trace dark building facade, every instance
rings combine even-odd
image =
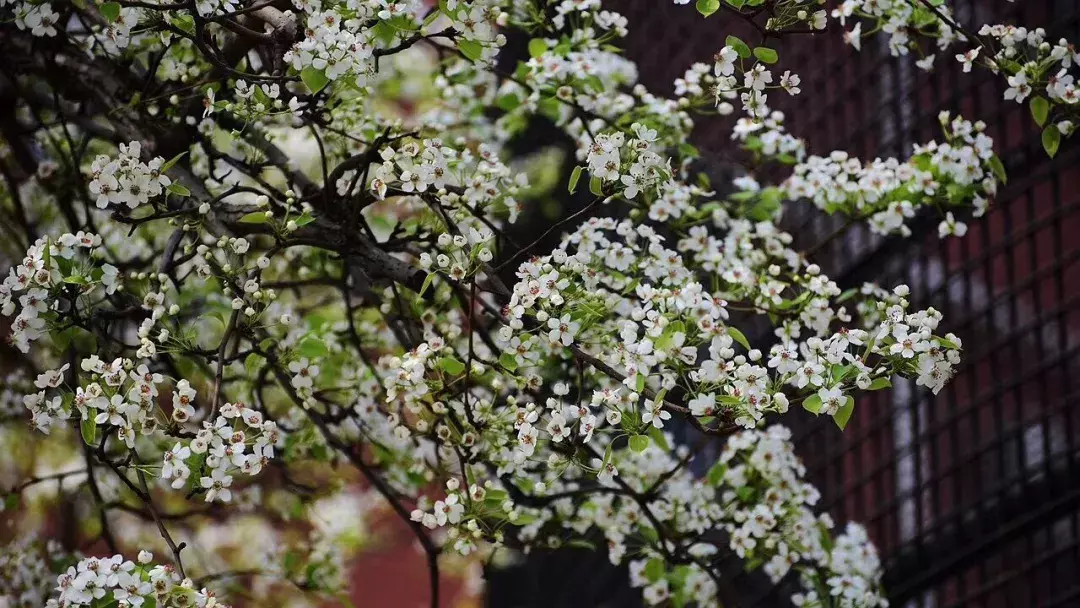
[[[1055,159],[1047,159],[1026,105],[1003,101],[1004,83],[982,69],[963,75],[952,50],[939,54],[935,73],[918,71],[912,58],[890,58],[884,38],[865,39],[861,54],[845,46],[835,22],[827,33],[769,41],[781,54],[780,66],[802,76],[802,95],[777,107],[786,112],[789,131],[806,140],[811,154],[841,149],[865,159],[909,155],[913,144],[941,138],[937,115],[944,109],[985,123],[1010,176],[988,214],[970,224],[965,237],[938,240],[935,218],[920,218],[910,239],[881,239],[855,227],[813,257],[845,288],[873,280],[884,286],[908,283],[916,307],[933,306],[944,313],[943,329],[964,339],[964,360],[955,378],[937,397],[909,382],[896,382],[892,390],[859,397],[854,417],[846,431],[797,413],[783,422],[794,426],[801,455],[824,498],[820,506],[839,521],[852,520],[866,524],[884,559],[886,589],[895,606],[949,607],[968,606],[1080,606],[1080,470],[1077,459],[1080,436],[1080,144],[1066,141]],[[696,60],[709,62],[728,33],[737,33],[753,44],[757,35],[727,14],[704,19],[692,7],[661,0],[626,0],[614,6],[630,18],[629,56],[639,63],[642,81],[653,91],[671,94],[671,82]],[[1075,0],[950,0],[959,21],[973,31],[986,22],[1046,28],[1050,40],[1080,41],[1080,3]],[[807,205],[790,211],[786,221],[799,243],[812,244],[840,224]],[[694,143],[708,156],[729,149],[729,124],[703,118]],[[784,605],[784,599],[752,576],[741,576],[745,605]]]

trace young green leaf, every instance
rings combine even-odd
[[[106,21],[113,23],[118,19],[121,8],[120,4],[116,2],[107,2],[99,5],[99,12]]]
[[[644,573],[647,579],[651,582],[656,582],[665,574],[664,561],[659,558],[652,558],[647,563],[644,570]]]
[[[598,197],[603,195],[603,191],[602,180],[598,177],[593,176],[590,180],[589,187],[591,193]]]
[[[816,394],[811,395],[804,399],[803,404],[804,409],[815,414],[819,414],[823,405],[820,396]]]
[[[720,4],[719,0],[697,0],[696,7],[699,13],[704,16],[708,17],[715,13],[720,8]]]
[[[176,155],[172,158],[163,164],[159,169],[160,173],[165,173],[170,169],[183,157],[189,152],[185,151]]]
[[[575,192],[577,184],[582,174],[583,168],[580,166],[575,166],[571,174],[568,185],[568,191],[572,194]]]
[[[632,435],[629,440],[629,446],[635,453],[640,453],[648,448],[650,441],[647,435]]]
[[[301,355],[310,358],[322,357],[328,354],[328,349],[323,341],[315,337],[308,337],[301,342],[298,349]]]
[[[458,40],[458,50],[468,59],[474,62],[479,61],[482,55],[483,47],[479,42],[468,40]]]
[[[189,189],[182,185],[176,182],[172,182],[166,189],[169,192],[182,197],[188,197],[191,193]]]
[[[727,333],[738,343],[748,350],[752,349],[745,335],[739,330],[733,327],[729,326],[726,329]]]
[[[537,38],[532,38],[528,44],[528,50],[530,57],[535,58],[539,57],[545,53],[548,48],[547,44],[543,39]]]
[[[1051,124],[1045,127],[1042,133],[1042,144],[1049,157],[1053,158],[1056,154],[1060,144],[1061,134],[1056,125]]]
[[[460,375],[465,369],[465,364],[453,356],[445,356],[440,359],[438,363],[439,366],[442,370],[451,375]]]
[[[995,154],[991,156],[989,161],[990,167],[996,178],[1003,184],[1007,183],[1007,175],[1003,164],[999,157]]]
[[[329,83],[329,79],[326,75],[324,70],[315,69],[314,67],[308,66],[301,71],[300,76],[302,81],[312,94],[318,93]]]
[[[650,427],[647,434],[658,447],[665,452],[669,452],[671,448],[662,430],[650,425]]]
[[[882,377],[873,380],[867,390],[871,391],[884,389],[892,386],[891,382],[889,378]]]
[[[708,470],[706,478],[709,484],[713,486],[719,485],[722,481],[727,471],[727,467],[725,463],[718,461]]]
[[[505,369],[513,373],[518,367],[518,363],[515,356],[508,352],[505,352],[500,355],[499,360],[500,365]]]
[[[839,428],[843,431],[851,417],[854,407],[854,400],[851,396],[847,396],[845,402],[833,416],[834,421]]]
[[[776,51],[768,47],[758,47],[753,50],[754,56],[760,61],[769,64],[775,64],[778,60],[778,55]]]
[[[1044,125],[1049,114],[1049,110],[1050,108],[1048,100],[1040,96],[1037,96],[1032,98],[1029,104],[1031,113],[1035,121],[1040,127]]]
[[[269,219],[265,212],[258,211],[246,214],[239,219],[239,223],[258,224],[265,224]]]
[[[97,425],[95,418],[91,417],[81,421],[80,427],[80,431],[83,439],[86,444],[91,446],[95,446]]]
[[[730,34],[725,41],[726,46],[729,46],[733,48],[741,58],[746,59],[751,56],[751,51],[748,45],[739,38]]]
[[[435,277],[435,273],[429,273],[425,278],[418,295],[422,297],[428,289],[432,283]]]

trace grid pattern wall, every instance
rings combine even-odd
[[[971,221],[967,236],[939,241],[934,218],[919,218],[913,239],[880,239],[856,226],[813,257],[845,288],[873,279],[883,286],[908,283],[916,307],[935,307],[945,315],[944,328],[964,339],[964,361],[953,381],[937,397],[909,382],[895,381],[893,390],[861,396],[847,432],[797,414],[792,419],[810,476],[824,494],[821,506],[839,521],[854,520],[867,525],[885,560],[887,590],[897,606],[1080,606],[1080,467],[1077,462],[1080,436],[1080,145],[1066,143],[1055,160],[1046,159],[1026,107],[1002,100],[1003,85],[983,70],[962,75],[950,52],[939,54],[937,70],[929,75],[915,68],[913,59],[891,59],[881,39],[866,39],[861,53],[853,54],[835,29],[823,35],[769,41],[781,50],[780,69],[790,69],[803,77],[802,96],[777,108],[788,111],[789,130],[806,139],[812,154],[841,149],[864,158],[909,154],[913,144],[941,137],[937,114],[944,109],[986,122],[1011,178],[986,217]],[[661,0],[627,0],[615,4],[630,20],[629,56],[640,66],[642,80],[651,90],[671,94],[671,82],[695,61],[709,61],[729,32],[756,44],[758,35],[722,13],[703,20],[692,8]],[[1075,0],[976,1],[949,0],[962,24],[973,30],[983,23],[1011,23],[1047,29],[1050,39],[1080,40],[1080,3]],[[702,119],[695,140],[707,163],[721,168],[730,159],[729,126],[719,119]],[[841,220],[820,215],[807,204],[792,211],[785,221],[802,243],[814,243],[837,228]],[[747,596],[748,604],[774,605],[779,597],[765,590]],[[765,589],[746,576],[742,589]]]

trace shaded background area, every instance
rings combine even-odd
[[[826,34],[769,41],[780,50],[779,68],[800,74],[803,92],[797,99],[770,100],[787,113],[790,131],[807,140],[810,154],[842,149],[863,158],[909,155],[913,144],[942,138],[937,115],[943,109],[986,123],[1010,178],[985,218],[970,221],[966,237],[939,241],[934,217],[917,218],[912,239],[882,239],[857,226],[813,257],[844,289],[872,279],[884,286],[908,283],[915,307],[933,306],[944,313],[943,327],[963,338],[965,353],[956,378],[937,396],[900,379],[892,390],[860,396],[847,432],[799,411],[782,420],[793,428],[810,480],[824,492],[820,506],[838,521],[864,522],[882,554],[887,592],[894,606],[945,607],[972,606],[1080,606],[1080,406],[1080,146],[1066,143],[1052,161],[1045,156],[1026,106],[1002,101],[1003,83],[983,69],[964,75],[953,58],[957,47],[938,55],[936,72],[928,74],[914,67],[914,58],[890,58],[884,36],[865,40],[860,54],[845,46],[834,22]],[[704,20],[693,8],[662,0],[621,0],[611,5],[630,19],[627,55],[639,64],[642,82],[657,94],[671,95],[673,82],[695,61],[709,62],[731,32],[754,44],[759,37],[723,12]],[[507,573],[489,573],[488,606],[638,606],[637,593],[625,593],[625,574],[574,552],[542,555]],[[1049,40],[1080,40],[1080,3],[1075,0],[950,0],[961,24],[973,31],[986,22],[1046,28]],[[730,123],[699,118],[693,143],[704,153],[704,169],[715,175],[730,169]],[[790,606],[784,590],[774,590],[760,574],[743,575],[736,559],[724,569],[741,606]],[[805,249],[844,222],[823,216],[808,204],[790,208],[786,226]]]

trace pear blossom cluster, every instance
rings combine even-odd
[[[972,206],[976,218],[986,211],[989,199],[997,192],[998,177],[992,139],[984,133],[985,124],[951,116],[946,112],[939,117],[945,131],[945,141],[914,146],[914,156],[905,162],[892,158],[875,160],[867,165],[841,151],[834,152],[827,157],[812,156],[794,167],[794,173],[783,186],[791,199],[809,198],[820,208],[829,212],[840,212],[853,218],[866,220],[874,232],[881,234],[899,233],[908,237],[911,233],[906,221],[914,216],[919,207],[938,206],[943,202],[950,207]],[[962,222],[956,222],[950,211],[946,234],[962,234],[967,230]]]
[[[102,26],[93,30],[93,39],[102,45],[107,52],[119,54],[131,44],[134,29],[138,26],[140,18],[140,12],[138,8],[131,6],[121,6],[114,18],[107,18]]]
[[[101,243],[101,236],[80,231],[76,233],[65,233],[54,239],[40,237],[27,251],[21,263],[10,268],[8,275],[0,286],[0,314],[9,318],[19,311],[13,320],[10,341],[23,353],[29,352],[30,343],[42,337],[48,332],[60,306],[72,306],[75,298],[82,294],[88,294],[100,285],[106,294],[113,294],[118,284],[118,272],[116,267],[107,263],[99,265],[83,258],[92,256]]]
[[[11,5],[16,26],[21,30],[29,30],[32,35],[40,37],[56,37],[60,18],[60,14],[55,11],[51,3],[47,2],[34,2],[15,0],[6,0],[0,4],[0,8],[6,8]]]
[[[254,477],[269,463],[284,440],[284,435],[273,420],[264,419],[263,414],[240,403],[222,405],[214,422],[205,421],[193,439],[186,444],[178,442],[164,454],[161,478],[167,480],[175,490],[189,485],[193,467],[200,472],[196,488],[205,493],[205,502],[230,502],[233,497],[232,484],[235,476],[241,473]]]
[[[754,118],[761,118],[769,114],[767,90],[780,89],[793,96],[801,92],[799,76],[786,70],[776,81],[772,70],[765,66],[775,61],[775,50],[758,48],[753,51],[743,42],[736,39],[734,46],[730,44],[722,47],[714,59],[711,89],[720,114],[729,114],[734,110],[728,100],[739,99],[747,116]],[[683,80],[700,74],[700,70],[691,69]],[[773,55],[768,61],[761,59],[763,50]],[[752,52],[756,53],[754,63],[747,66]],[[738,84],[741,75],[742,85]]]
[[[865,529],[852,523],[838,536],[831,548],[823,542],[834,523],[827,514],[815,515],[811,509],[821,496],[815,488],[803,481],[805,468],[792,449],[791,433],[786,427],[775,425],[763,431],[743,431],[730,438],[709,476],[719,481],[718,489],[726,506],[722,519],[729,534],[731,549],[739,555],[760,564],[770,579],[777,583],[793,569],[799,571],[803,590],[792,598],[796,606],[818,606],[828,598],[817,597],[818,589],[826,588],[841,606],[871,608],[889,606],[880,589],[881,564],[873,545],[868,543]]]
[[[369,31],[362,28],[362,22],[358,19],[345,19],[334,9],[319,12],[315,11],[307,16],[306,37],[284,54],[283,59],[298,71],[310,69],[320,73],[328,80],[350,79],[357,87],[364,87],[374,70],[374,48],[368,37]]]
[[[861,50],[862,39],[880,31],[888,35],[888,47],[892,56],[906,56],[913,50],[920,55],[916,63],[920,68],[929,71],[933,69],[936,53],[924,53],[918,43],[920,36],[933,38],[938,50],[944,50],[961,37],[960,33],[955,31],[933,11],[920,3],[900,0],[844,0],[831,14],[843,26],[847,27],[849,19],[856,24],[844,33],[844,40],[857,51]],[[936,9],[949,19],[953,18],[949,7],[943,3],[937,3]]]
[[[1031,113],[1038,126],[1043,129],[1042,144],[1048,155],[1055,156],[1062,138],[1075,132],[1079,112],[1077,103],[1080,98],[1071,69],[1080,59],[1074,45],[1062,38],[1055,44],[1047,40],[1045,30],[1005,24],[983,25],[974,36],[954,30],[955,19],[949,5],[939,1],[929,8],[921,2],[846,0],[832,12],[845,26],[848,19],[856,20],[854,27],[845,33],[845,41],[859,51],[863,38],[879,31],[889,34],[889,46],[893,55],[906,55],[912,49],[921,54],[916,63],[922,69],[933,70],[936,54],[925,54],[918,42],[920,37],[932,39],[938,50],[944,50],[959,40],[968,45],[968,49],[954,55],[966,74],[975,65],[981,65],[1007,79],[1004,100],[1030,104]]]
[[[506,213],[512,223],[520,213],[520,204],[513,195],[528,186],[527,175],[513,171],[500,160],[495,150],[487,145],[481,145],[475,154],[467,150],[458,151],[437,138],[409,141],[394,147],[384,147],[380,153],[382,161],[371,169],[371,177],[368,186],[371,192],[381,200],[391,191],[405,195],[430,193],[451,206],[478,212],[500,211]],[[346,174],[339,182],[339,189],[347,189],[348,184],[356,175]]]
[[[44,540],[33,534],[15,538],[0,551],[0,603],[6,606],[45,606],[56,578],[51,564],[73,558],[59,542],[52,539]]]
[[[978,35],[988,42],[988,46],[979,45],[955,57],[967,72],[973,63],[984,63],[990,69],[1006,78],[1008,86],[1004,92],[1004,99],[1022,103],[1030,101],[1033,116],[1040,125],[1051,131],[1043,137],[1057,138],[1073,134],[1080,115],[1080,90],[1077,86],[1074,67],[1080,64],[1080,51],[1065,39],[1052,43],[1042,28],[1029,29],[1010,25],[983,25]]]
[[[99,430],[110,426],[128,448],[133,448],[138,435],[151,435],[158,429],[157,408],[158,385],[165,380],[161,374],[150,370],[145,363],[137,365],[131,359],[117,358],[108,363],[93,355],[81,361],[79,377],[90,381],[71,390],[65,382],[70,369],[67,364],[59,368],[42,372],[35,381],[35,386],[41,390],[24,398],[24,404],[31,413],[35,426],[47,434],[54,420],[64,420],[75,417],[82,428],[84,440],[92,444]]]
[[[137,563],[118,554],[108,557],[88,557],[69,568],[56,579],[59,595],[45,603],[46,608],[63,608],[97,605],[101,602],[114,602],[118,605],[136,608],[151,603],[158,606],[169,607],[194,606],[200,608],[223,607],[227,605],[218,601],[214,592],[205,588],[197,589],[191,579],[182,579],[171,565],[150,565],[154,557],[152,553],[144,550],[139,552]]]
[[[157,157],[146,163],[141,162],[141,144],[136,141],[119,145],[119,155],[114,158],[100,154],[93,162],[90,168],[89,190],[95,197],[95,204],[100,209],[122,206],[132,210],[156,197],[161,195],[172,182],[163,169],[165,162],[163,158]]]
[[[828,12],[823,9],[814,9],[825,4],[825,0],[779,0],[770,5],[769,18],[765,24],[765,29],[774,32],[782,32],[800,25],[810,30],[823,30],[827,27],[828,19]],[[721,8],[721,2],[707,3],[697,2],[696,6],[698,11],[705,16],[709,16]],[[742,8],[756,6],[751,3],[724,0],[730,10],[741,13]],[[674,0],[675,4],[686,5],[692,0]]]

